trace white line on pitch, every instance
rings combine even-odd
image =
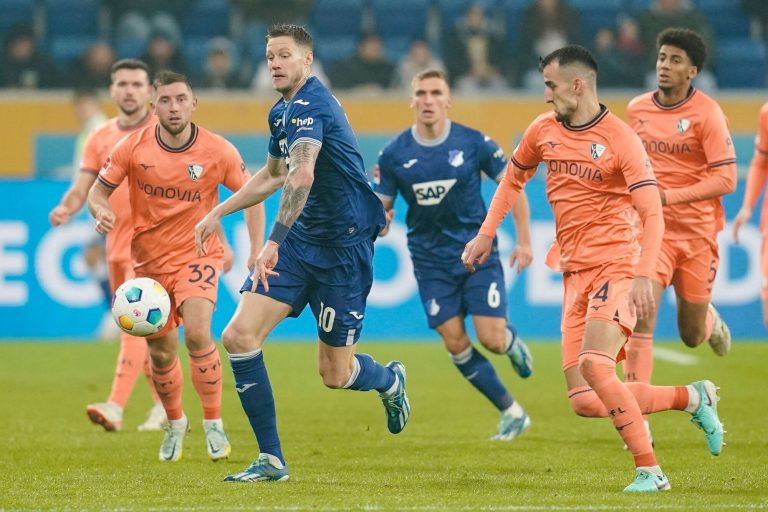
[[[686,366],[691,366],[697,364],[699,360],[697,356],[681,353],[677,351],[656,346],[653,346],[653,352],[654,358],[664,361]]]

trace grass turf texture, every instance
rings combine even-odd
[[[87,421],[85,404],[104,400],[109,389],[117,345],[66,343],[0,343],[3,445],[0,478],[0,509],[5,510],[320,510],[719,510],[768,509],[768,402],[765,397],[765,362],[768,357],[768,343],[737,343],[728,357],[717,359],[705,345],[694,352],[677,344],[662,344],[664,348],[698,356],[698,363],[687,367],[656,359],[655,383],[676,385],[708,377],[722,387],[719,412],[728,432],[721,457],[709,456],[702,432],[689,423],[689,414],[673,411],[654,415],[651,420],[658,458],[673,486],[672,492],[632,497],[620,492],[633,479],[633,463],[608,419],[580,419],[568,408],[557,343],[531,343],[535,359],[534,375],[525,381],[516,377],[505,357],[491,357],[501,376],[531,416],[534,424],[520,439],[507,443],[490,442],[498,417],[493,407],[462,379],[438,343],[363,343],[360,348],[384,362],[397,357],[406,363],[413,415],[407,429],[397,437],[387,433],[383,409],[375,393],[325,390],[315,370],[315,346],[308,343],[273,343],[265,348],[266,361],[277,400],[278,422],[292,478],[288,483],[222,484],[222,478],[247,466],[257,454],[254,438],[238,401],[228,363],[224,360],[224,420],[234,449],[229,461],[213,463],[206,456],[199,404],[188,378],[188,360],[182,355],[186,381],[184,403],[194,431],[187,435],[181,463],[160,463],[156,457],[163,433],[141,433],[136,431],[151,403],[142,375],[126,411],[123,433],[107,433]]]

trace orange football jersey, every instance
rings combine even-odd
[[[99,175],[100,182],[111,188],[117,188],[124,180],[128,181],[134,233],[131,246],[134,267],[148,274],[160,274],[172,272],[196,257],[195,240],[195,226],[219,201],[219,183],[234,191],[240,189],[250,177],[245,165],[235,147],[225,139],[194,124],[189,142],[180,148],[172,148],[164,144],[160,138],[160,126],[156,124],[136,132],[125,138],[114,148]],[[215,235],[207,242],[208,254],[223,258],[223,247]]]
[[[683,100],[675,105],[665,106],[658,102],[656,91],[645,93],[633,99],[627,107],[628,123],[640,137],[653,166],[660,189],[676,189],[694,185],[725,167],[735,163],[735,152],[726,117],[717,103],[700,91],[692,88],[690,94]],[[665,231],[664,237],[670,239],[688,239],[715,236],[724,226],[724,214],[720,197],[696,202],[668,205],[664,207]]]
[[[616,259],[637,256],[640,251],[633,226],[635,217],[630,191],[640,187],[656,185],[652,168],[638,136],[623,122],[603,107],[600,115],[586,125],[574,127],[557,121],[553,112],[540,115],[526,130],[510,161],[510,167],[500,187],[507,181],[518,191],[535,174],[538,164],[543,161],[546,165],[546,193],[554,213],[557,245],[560,251],[559,269],[568,272],[591,268]],[[486,234],[484,225],[479,233]]]
[[[85,143],[80,167],[82,172],[98,174],[116,143],[127,135],[156,122],[156,117],[149,113],[146,118],[134,126],[127,128],[120,125],[116,116],[91,132]],[[123,184],[116,189],[110,197],[110,206],[116,214],[116,221],[113,230],[106,236],[106,257],[108,261],[123,261],[130,260],[130,243],[133,232],[127,184]]]

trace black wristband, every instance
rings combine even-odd
[[[276,221],[269,236],[269,240],[273,241],[279,245],[282,245],[290,230],[291,229],[287,226]]]

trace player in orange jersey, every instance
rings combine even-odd
[[[160,72],[155,79],[153,97],[158,123],[134,132],[114,147],[88,197],[89,208],[96,221],[97,232],[109,232],[115,227],[116,217],[109,203],[110,194],[125,180],[129,182],[129,196],[134,230],[131,245],[135,275],[150,277],[161,283],[171,295],[172,313],[166,327],[158,334],[148,337],[154,382],[169,420],[159,456],[162,461],[176,461],[182,458],[182,445],[189,423],[182,409],[182,372],[177,354],[178,326],[183,322],[185,329],[185,341],[190,355],[191,379],[202,403],[208,454],[214,461],[228,457],[231,450],[221,419],[221,362],[210,332],[219,278],[223,265],[223,248],[217,235],[209,239],[206,255],[198,258],[195,247],[194,227],[218,201],[218,187],[220,183],[234,192],[246,183],[250,175],[232,143],[190,122],[197,103],[186,76],[171,72]],[[264,211],[261,207],[249,209],[246,216],[252,247],[251,266],[261,248],[264,228]]]
[[[497,189],[484,222],[477,236],[467,244],[461,259],[470,271],[489,257],[495,233],[504,216],[512,209],[525,183],[533,177],[540,162],[547,163],[547,196],[554,213],[560,266],[564,276],[562,331],[563,364],[571,406],[579,416],[610,418],[632,453],[636,467],[635,480],[624,490],[628,492],[652,492],[670,489],[670,483],[659,467],[642,421],[642,414],[673,409],[691,411],[694,423],[704,428],[711,453],[720,454],[723,432],[717,413],[715,385],[703,380],[688,386],[663,387],[640,383],[621,383],[616,374],[616,364],[623,356],[623,347],[638,318],[651,315],[655,307],[649,275],[658,254],[664,227],[660,200],[652,168],[639,139],[630,128],[599,103],[596,90],[597,63],[585,48],[573,45],[556,50],[543,59],[541,65],[545,86],[545,100],[554,106],[554,112],[540,115],[526,130]],[[640,245],[636,239],[633,225],[636,209],[645,230]]]
[[[134,59],[125,59],[114,63],[111,72],[110,95],[118,108],[118,115],[92,131],[85,143],[79,174],[56,207],[49,214],[50,223],[55,227],[66,223],[81,209],[86,200],[88,191],[96,180],[97,175],[113,146],[126,135],[155,122],[148,108],[151,92],[148,66],[144,62]],[[102,425],[107,431],[119,431],[122,427],[123,412],[142,367],[148,380],[155,404],[144,423],[138,426],[139,430],[160,430],[166,419],[164,411],[152,384],[147,345],[143,338],[137,338],[122,332],[120,339],[120,350],[111,391],[106,402],[87,405],[87,414],[93,423]],[[114,228],[106,238],[107,263],[110,288],[113,294],[119,285],[134,275],[130,254],[130,241],[133,230],[128,199],[128,184],[123,184],[110,198],[111,209],[121,212]]]
[[[658,55],[656,65],[658,89],[641,95],[630,101],[627,110],[629,124],[640,137],[652,163],[658,181],[666,226],[660,253],[651,275],[654,298],[658,305],[665,288],[673,285],[677,299],[677,320],[680,337],[686,346],[695,347],[707,341],[717,355],[724,356],[730,349],[731,337],[727,326],[711,303],[712,287],[719,264],[717,234],[723,227],[725,219],[720,197],[735,190],[736,179],[735,153],[726,118],[716,102],[692,86],[692,82],[704,65],[707,51],[704,41],[695,31],[679,28],[663,30],[657,37]],[[639,321],[627,344],[627,359],[624,364],[625,379],[629,381],[650,382],[652,370],[652,344],[657,315],[653,314]]]
[[[768,102],[760,110],[758,122],[758,130],[755,142],[755,148],[753,157],[751,161],[748,173],[745,193],[742,206],[733,222],[732,230],[734,239],[738,244],[740,227],[748,222],[752,215],[753,210],[760,196],[765,189],[766,182],[768,178]],[[762,277],[761,294],[764,324],[768,327],[768,201],[764,200],[760,220],[760,227],[763,238],[761,254],[761,273]]]

